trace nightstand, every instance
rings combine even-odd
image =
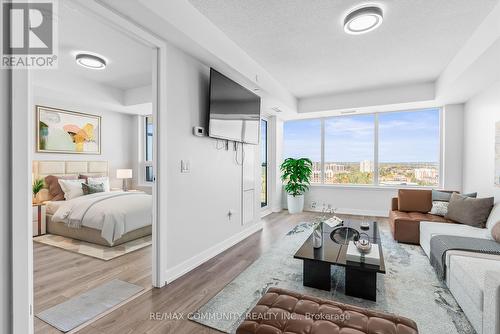
[[[32,209],[33,209],[32,213],[33,217],[32,219],[33,227],[33,237],[41,235],[46,234],[46,207],[43,203],[39,203],[37,204],[33,204]]]

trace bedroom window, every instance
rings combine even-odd
[[[144,164],[143,168],[144,174],[144,182],[154,182],[153,169],[153,121],[152,116],[146,116],[144,119],[145,132],[144,130],[145,137],[144,140],[145,145],[144,150]]]

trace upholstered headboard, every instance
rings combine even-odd
[[[74,176],[78,177],[80,174],[92,176],[108,176],[108,161],[33,161],[32,167],[33,177],[34,180],[44,178],[49,175],[60,176]],[[51,197],[47,189],[42,189],[37,196],[37,200],[41,202],[42,201],[50,200]]]
[[[80,174],[91,175],[108,176],[108,161],[33,161],[33,175],[35,179],[43,178],[49,175],[62,176],[77,176]]]

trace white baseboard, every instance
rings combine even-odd
[[[347,208],[337,208],[335,213],[341,214],[358,215],[365,216],[384,217],[388,217],[389,211],[389,210],[385,211],[375,210],[366,210]],[[316,209],[309,208],[305,211],[317,212],[321,212],[321,209],[316,208]]]
[[[198,254],[166,271],[166,282],[168,284],[179,278],[185,274],[226,250],[263,228],[263,222],[259,221],[248,228],[242,231]]]

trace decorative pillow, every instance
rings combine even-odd
[[[64,199],[69,200],[83,195],[82,185],[85,181],[81,179],[75,180],[69,180],[59,179],[58,181],[61,188],[64,193]]]
[[[448,192],[435,190],[432,190],[432,201],[440,201],[449,202],[452,194],[452,192]],[[477,196],[477,192],[473,192],[475,193],[462,194],[462,196],[470,197],[472,198],[476,198]]]
[[[78,178],[75,176],[65,176],[59,177],[52,175],[48,175],[50,176],[45,177],[45,185],[47,186],[49,193],[51,197],[50,200],[53,201],[61,201],[65,199],[63,189],[62,191],[61,187],[58,182],[59,179],[68,180],[75,180]]]
[[[84,183],[82,183],[81,186],[82,186],[82,190],[84,195],[87,195],[95,193],[104,192],[104,185],[103,183],[99,184],[91,184],[91,185]]]
[[[448,208],[448,212],[445,217],[459,223],[469,225],[475,227],[484,228],[487,220],[494,204],[494,197],[486,198],[472,198],[453,193],[450,200]]]
[[[110,190],[110,184],[109,179],[106,175],[105,177],[88,177],[87,180],[87,184],[92,185],[97,185],[102,184],[104,189],[104,192],[109,192]]]
[[[436,215],[444,217],[448,212],[448,210],[449,202],[445,201],[433,201],[433,204],[430,214]]]
[[[493,238],[495,241],[500,243],[500,221],[498,221],[493,227],[491,231],[491,234]]]

